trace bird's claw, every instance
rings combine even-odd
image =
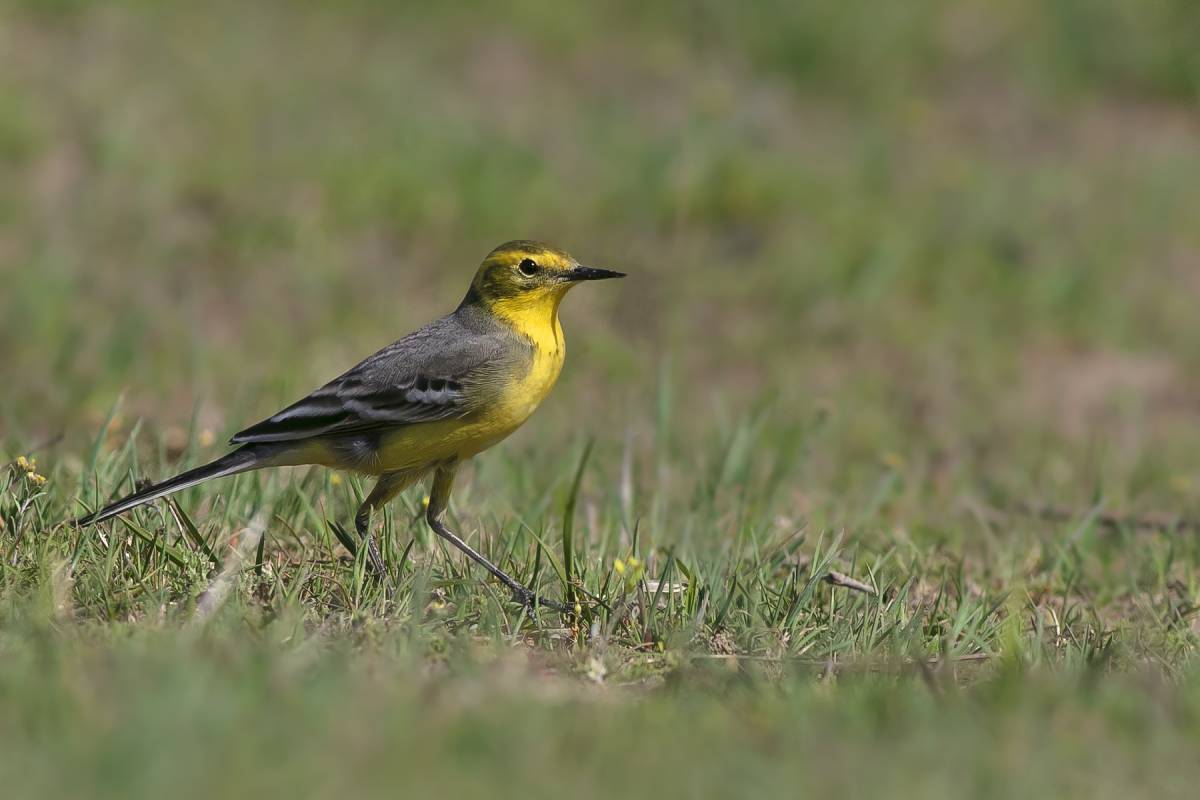
[[[563,605],[540,597],[530,590],[523,588],[515,588],[513,591],[513,600],[533,613],[539,608],[548,608],[563,613],[570,613],[570,609]]]

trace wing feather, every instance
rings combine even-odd
[[[234,435],[232,443],[296,441],[315,437],[334,436],[379,428],[409,425],[466,416],[488,403],[497,379],[519,354],[510,338],[467,330],[451,316],[420,330],[380,350],[334,380],[272,416]]]

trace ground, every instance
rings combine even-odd
[[[1200,377],[1200,48],[1200,17],[1189,0],[842,3],[591,4],[574,10],[527,0],[436,9],[375,4],[6,2],[0,3],[0,689],[0,779],[15,796],[448,793],[664,796],[796,791],[950,797],[1190,796],[1200,735]],[[569,354],[560,385],[524,429],[463,472],[451,509],[458,532],[550,597],[579,599],[579,615],[530,614],[420,525],[423,487],[404,494],[379,521],[393,597],[337,539],[367,487],[355,477],[299,468],[212,482],[93,529],[72,529],[67,520],[133,487],[220,455],[224,439],[457,303],[483,254],[507,238],[543,238],[628,279],[577,289],[562,307]]]

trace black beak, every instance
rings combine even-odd
[[[610,270],[580,266],[577,266],[565,274],[566,279],[572,281],[580,281],[609,279],[625,277],[625,273]]]

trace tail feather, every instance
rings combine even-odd
[[[110,504],[97,512],[85,515],[75,520],[74,525],[78,527],[103,521],[137,506],[190,487],[211,479],[240,473],[264,465],[261,448],[251,445],[239,449],[207,464],[184,472],[176,476],[133,493]]]

